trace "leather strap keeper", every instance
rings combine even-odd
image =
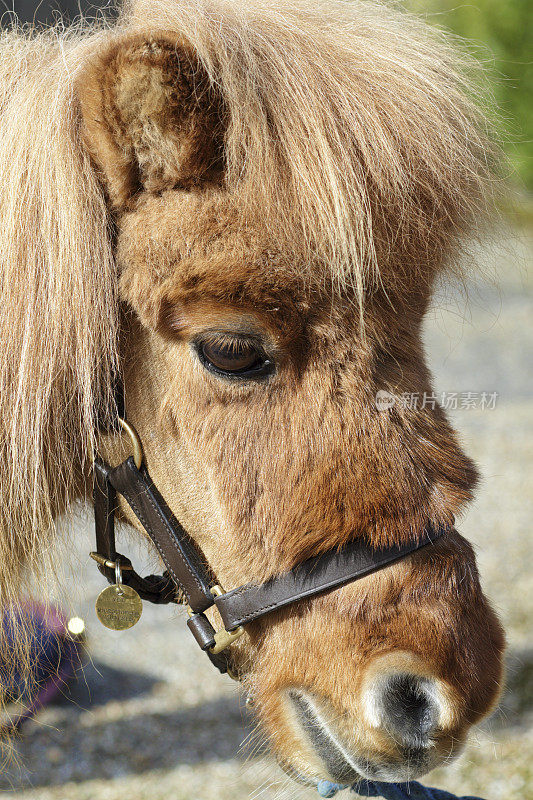
[[[215,630],[203,612],[191,615],[186,623],[192,633],[196,641],[202,650],[207,650],[215,645]]]

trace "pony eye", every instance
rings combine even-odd
[[[264,375],[271,371],[272,363],[258,347],[249,341],[238,339],[227,341],[205,341],[200,343],[198,347],[198,353],[204,366],[212,371],[228,376],[237,376],[248,377]]]

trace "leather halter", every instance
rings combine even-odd
[[[339,587],[383,568],[432,543],[442,536],[448,528],[435,528],[430,522],[417,539],[404,544],[377,549],[362,538],[351,541],[342,548],[330,550],[260,584],[249,583],[226,592],[218,585],[213,572],[199,548],[170,510],[142,462],[142,449],[136,432],[124,419],[119,419],[120,426],[130,434],[135,453],[116,467],[111,466],[97,455],[94,460],[94,497],[96,552],[91,553],[100,570],[110,583],[114,583],[116,567],[120,567],[123,583],[135,589],[142,598],[153,603],[187,603],[189,615],[187,624],[197,642],[218,669],[232,677],[228,647],[244,633],[244,626],[293,603]],[[133,568],[130,560],[115,550],[114,518],[117,506],[117,494],[124,498],[159,552],[167,570],[161,575],[140,576]],[[225,627],[216,632],[204,612],[216,606]]]

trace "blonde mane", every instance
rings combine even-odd
[[[0,604],[19,591],[22,565],[38,570],[46,554],[55,515],[66,507],[81,470],[93,426],[94,408],[105,389],[116,355],[117,307],[114,270],[105,202],[94,172],[78,141],[76,112],[71,83],[89,48],[96,46],[100,36],[87,40],[78,35],[50,32],[33,37],[7,32],[0,39],[1,103],[0,172],[2,183],[0,211],[0,261],[1,265],[0,364],[0,484],[2,500],[0,514]]]
[[[80,490],[95,423],[95,409],[110,404],[111,377],[117,365],[118,305],[112,247],[112,225],[101,184],[80,142],[78,111],[73,87],[86,59],[108,40],[129,31],[172,32],[190,42],[224,98],[228,119],[226,150],[228,184],[245,205],[259,203],[273,231],[299,231],[299,252],[309,251],[309,264],[321,261],[336,283],[352,282],[360,295],[377,281],[393,241],[411,237],[430,241],[440,257],[460,237],[469,219],[480,211],[490,178],[492,156],[469,82],[464,77],[472,65],[440,33],[380,3],[303,0],[206,0],[140,0],[127,7],[115,26],[98,30],[82,24],[72,31],[5,32],[0,41],[1,100],[0,171],[1,200],[0,225],[1,312],[0,317],[0,604],[19,591],[22,564],[38,571],[44,564],[55,517]]]

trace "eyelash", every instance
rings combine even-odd
[[[238,337],[217,332],[210,335],[205,335],[192,342],[196,355],[205,369],[216,376],[232,381],[255,380],[267,377],[273,373],[275,368],[274,361],[265,353],[261,344],[256,340],[250,337]],[[202,349],[208,345],[236,351],[241,344],[251,345],[257,352],[258,356],[264,362],[259,366],[240,372],[226,371],[209,362]]]
[[[244,343],[252,346],[257,349],[258,352],[262,353],[263,351],[261,345],[250,338],[241,337],[241,338],[217,332],[211,335],[206,336],[197,341],[199,346],[209,345],[214,347],[227,348],[236,352],[239,346]]]

